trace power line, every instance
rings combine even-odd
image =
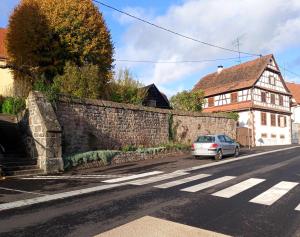
[[[285,67],[278,65],[279,67],[285,71],[290,73],[291,74],[300,78],[300,74],[298,74],[290,70]]]
[[[168,32],[186,39],[196,42],[212,47],[227,51],[244,54],[254,56],[263,56],[260,54],[258,54],[240,51],[220,46],[210,43],[202,41],[199,40],[182,34],[169,29],[158,25],[156,24],[141,18],[133,15],[127,12],[121,10],[109,5],[97,0],[92,0],[95,2],[101,5],[116,11],[120,13],[128,16],[135,19],[152,26],[157,28]]]
[[[120,62],[138,63],[142,63],[159,64],[175,64],[192,63],[197,63],[212,62],[219,61],[236,60],[242,58],[246,58],[253,57],[255,56],[245,56],[243,57],[238,57],[226,58],[212,59],[196,60],[192,60],[174,61],[163,61],[145,60],[136,60],[118,59],[114,60]]]

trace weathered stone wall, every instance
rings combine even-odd
[[[157,146],[169,142],[170,135],[174,135],[174,140],[185,143],[190,143],[195,140],[199,134],[224,133],[234,138],[236,135],[236,128],[235,121],[224,117],[225,115],[193,113],[189,113],[138,106],[117,103],[98,100],[87,100],[83,101],[62,97],[56,105],[56,114],[63,131],[63,153],[66,155],[94,150],[105,149],[119,149],[124,146],[129,145]]]
[[[42,94],[35,92],[31,92],[28,98],[28,112],[26,116],[28,117],[27,126],[27,140],[31,140],[26,144],[30,144],[31,156],[37,159],[38,165],[45,173],[55,173],[63,170],[62,150],[61,143],[61,128],[56,118],[56,116],[51,104],[46,100]],[[26,121],[24,118],[23,121]]]
[[[229,136],[234,139],[236,139],[236,123],[234,120],[215,115],[215,117],[204,115],[194,113],[194,114],[184,116],[179,114],[173,114],[173,121],[172,128],[174,136],[175,141],[182,143],[191,143],[197,139],[200,134],[225,134]]]
[[[292,123],[292,144],[300,144],[300,123]]]
[[[168,113],[159,113],[152,111],[145,111],[139,107],[128,105],[97,100],[97,101],[88,100],[83,103],[79,101],[60,101],[57,105],[57,117],[63,129],[63,143],[64,154],[70,154],[92,150],[107,149],[119,149],[127,145],[135,145],[154,146],[168,142]]]

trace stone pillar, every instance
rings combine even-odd
[[[32,150],[34,151],[33,154],[34,158],[36,158],[38,162],[38,166],[47,174],[56,173],[63,170],[62,149],[61,140],[62,130],[52,106],[42,94],[37,92],[30,92],[28,99],[29,121],[29,129],[32,136],[34,146]]]

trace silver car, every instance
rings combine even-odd
[[[192,144],[192,155],[196,157],[197,158],[203,156],[211,156],[215,158],[215,160],[221,160],[224,155],[234,155],[236,158],[239,154],[240,149],[240,145],[228,136],[221,134],[217,135],[205,135],[199,136],[197,140]]]

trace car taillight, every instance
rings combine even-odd
[[[193,144],[192,143],[191,150],[195,150],[195,145]]]
[[[215,143],[211,145],[210,148],[218,148],[218,144]]]

